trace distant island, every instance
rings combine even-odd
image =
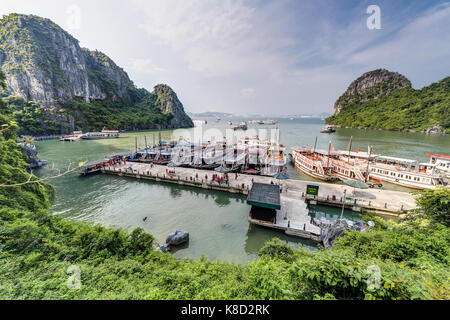
[[[193,127],[192,121],[186,113],[175,92],[165,84],[156,85],[153,92],[136,87],[123,69],[118,66],[107,56],[98,50],[93,51],[79,46],[79,41],[50,20],[33,15],[11,14],[0,19],[0,67],[6,76],[6,87],[1,90],[1,96],[5,98],[12,110],[16,121],[20,128],[20,134],[37,136],[69,133],[75,130],[92,131],[99,130],[103,128],[128,130]]]
[[[327,124],[343,127],[375,129],[430,133],[450,133],[450,76],[438,82],[419,90],[413,89],[409,80],[403,75],[383,69],[378,69],[364,74],[356,80],[351,83],[347,90],[336,102],[334,108],[335,114],[325,120]]]
[[[280,115],[276,115],[270,114],[272,115],[256,114],[235,114],[219,112],[207,112],[197,113],[187,112],[188,115],[193,118],[232,118],[230,117],[239,118],[278,118],[282,119],[287,118],[285,119],[294,118],[326,118],[332,115],[325,112],[317,114],[313,114],[309,113],[305,114],[298,114]]]
[[[194,118],[198,117],[217,118],[223,118],[232,117],[233,115],[234,114],[219,112],[210,112],[194,113],[188,112],[188,115]]]

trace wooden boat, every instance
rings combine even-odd
[[[327,181],[336,181],[337,179],[335,175],[333,174],[331,162],[330,162],[326,152],[320,150],[316,150],[306,147],[292,147],[292,156],[294,160],[295,167],[304,173],[310,176],[320,180]]]
[[[79,140],[82,136],[83,135],[81,131],[74,131],[73,134],[66,135],[60,138],[59,140],[64,142],[66,141],[71,142]]]
[[[244,131],[248,129],[247,124],[246,122],[242,122],[237,126],[233,127],[233,129],[234,131],[239,130],[244,130]]]
[[[332,126],[327,125],[319,132],[324,133],[332,133],[336,132],[335,128]]]
[[[89,132],[81,136],[81,139],[89,140],[104,139],[119,138],[120,132],[117,130],[103,130],[100,132]]]

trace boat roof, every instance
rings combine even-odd
[[[443,159],[450,160],[450,155],[435,154],[431,154],[430,157],[438,158]]]
[[[394,157],[384,156],[376,156],[376,159],[379,160],[384,160],[396,162],[404,163],[408,163],[410,164],[415,163],[418,161],[416,160],[407,159]]]
[[[254,183],[247,199],[247,204],[254,206],[272,209],[277,209],[277,210],[281,209],[280,200],[280,190],[278,185],[267,184],[259,183]]]
[[[350,151],[350,156],[353,157],[365,158],[369,158],[369,153],[367,152],[358,152]],[[347,151],[340,150],[334,152],[344,156],[348,156],[349,154],[349,152]],[[371,154],[370,157],[372,158],[379,157],[379,156],[375,154]]]
[[[423,166],[433,167],[437,166],[437,164],[433,164],[428,162],[426,163],[421,163],[418,165]]]

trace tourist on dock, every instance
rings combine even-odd
[[[254,183],[254,179],[252,177],[251,183],[252,181],[252,185]]]
[[[196,173],[195,178],[198,179],[198,173]]]

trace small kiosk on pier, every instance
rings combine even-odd
[[[250,192],[247,199],[247,204],[252,206],[250,211],[249,222],[260,222],[276,224],[277,210],[281,210],[280,197],[280,190],[278,185],[258,183],[254,183]]]

